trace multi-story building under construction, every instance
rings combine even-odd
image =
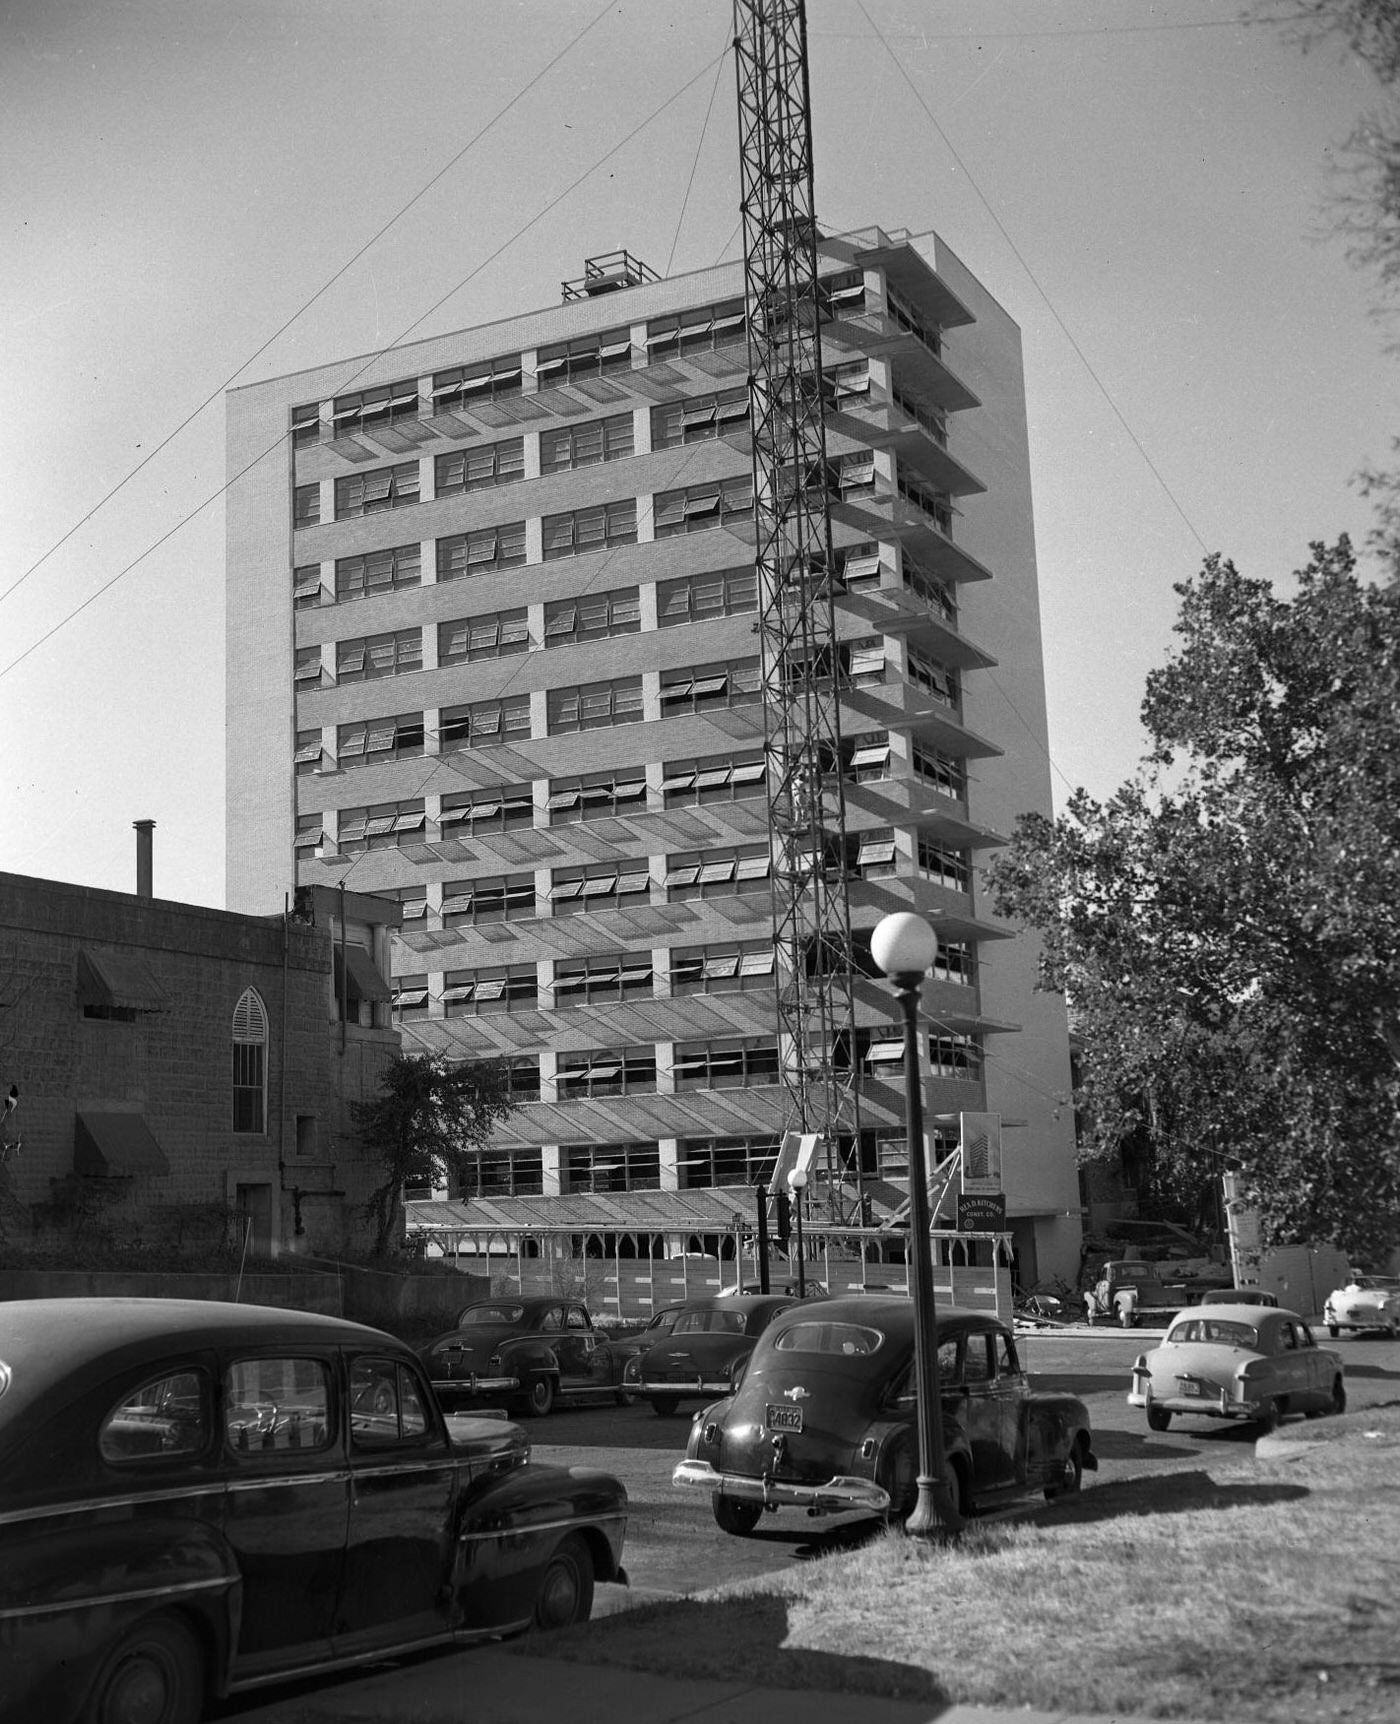
[[[619,1224],[656,1214],[657,1194],[751,1188],[772,1166],[779,1136],[795,1122],[779,1044],[777,995],[790,954],[776,938],[769,809],[742,268],[730,264],[661,281],[626,253],[592,261],[553,307],[232,391],[228,398],[228,903],[241,911],[279,910],[298,883],[337,884],[402,900],[393,1001],[406,1046],[510,1062],[519,1103],[460,1196],[494,1203],[604,1193]],[[855,1020],[834,1048],[855,1074],[853,1109],[819,1167],[812,1208],[876,1221],[897,1208],[907,1167],[900,1033],[892,990],[861,956],[875,921],[894,908],[918,910],[939,932],[939,957],[924,992],[927,1111],[933,1152],[956,1143],[960,1113],[999,1115],[1008,1221],[1025,1277],[1076,1271],[1080,1220],[1063,1003],[1034,991],[1034,945],[989,915],[979,865],[1023,811],[1051,809],[1023,376],[1017,326],[939,238],[868,231],[820,241],[821,357],[836,585],[837,663],[789,666],[836,700],[845,804],[844,849],[824,866],[847,877]]]

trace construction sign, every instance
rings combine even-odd
[[[1003,1192],[1001,1118],[998,1113],[959,1113],[961,1160],[961,1192],[966,1195],[997,1194]]]

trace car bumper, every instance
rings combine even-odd
[[[520,1378],[513,1376],[488,1376],[472,1374],[466,1377],[432,1378],[432,1386],[440,1401],[446,1398],[469,1398],[515,1392],[521,1387]]]
[[[805,1484],[762,1477],[721,1472],[707,1462],[685,1459],[673,1470],[673,1485],[717,1492],[728,1497],[761,1503],[766,1508],[790,1506],[802,1507],[813,1513],[828,1513],[852,1510],[881,1513],[889,1508],[889,1493],[872,1481],[852,1476],[837,1475],[820,1484]]]
[[[1147,1409],[1156,1408],[1170,1413],[1222,1418],[1258,1419],[1273,1396],[1266,1394],[1252,1402],[1234,1397],[1223,1388],[1211,1395],[1154,1395],[1150,1390],[1129,1392],[1128,1405]]]
[[[630,1393],[642,1396],[705,1396],[715,1399],[729,1395],[732,1391],[732,1385],[728,1378],[706,1378],[699,1375],[671,1380],[661,1379],[649,1379],[633,1382],[625,1382],[623,1386]]]

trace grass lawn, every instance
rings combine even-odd
[[[1029,1518],[972,1527],[951,1547],[925,1546],[896,1533],[769,1577],[513,1644],[518,1653],[613,1664],[675,1677],[710,1678],[790,1689],[825,1689],[936,1702],[1293,1724],[1400,1724],[1400,1408],[1285,1426],[1291,1455],[1216,1466],[1205,1454],[1198,1469],[1095,1487]]]

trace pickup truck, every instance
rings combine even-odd
[[[1085,1290],[1083,1295],[1088,1323],[1093,1324],[1101,1317],[1115,1320],[1124,1328],[1138,1323],[1140,1312],[1146,1308],[1168,1308],[1175,1311],[1183,1301],[1169,1297],[1154,1264],[1125,1260],[1107,1262],[1100,1266],[1096,1279]]]

